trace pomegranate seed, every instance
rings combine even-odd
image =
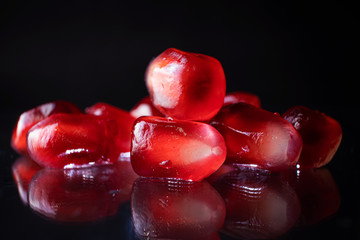
[[[273,174],[269,171],[259,169],[246,166],[239,165],[237,170],[228,173],[217,180],[214,184],[215,187],[223,198],[226,205],[226,217],[222,232],[237,239],[276,239],[287,232],[293,227],[300,215],[300,203],[295,191],[278,175]]]
[[[20,198],[25,205],[27,205],[28,201],[27,197],[28,195],[28,186],[31,180],[36,173],[41,170],[41,167],[32,160],[30,158],[22,156],[23,157],[18,158],[12,166],[12,172],[14,180],[17,186],[18,191]]]
[[[115,215],[120,205],[130,199],[132,186],[137,176],[132,170],[130,162],[117,162],[112,165],[102,166],[94,166],[90,168],[74,169],[45,169],[38,173],[31,182],[29,188],[29,205],[34,211],[47,218],[61,222],[87,222],[96,220]]]
[[[286,120],[292,124],[295,127],[302,137],[304,146],[298,163],[300,168],[318,168],[325,165],[330,162],[339,147],[342,137],[342,130],[340,124],[334,119],[318,111],[315,111],[303,106],[294,106],[286,111],[282,116]]]
[[[223,224],[225,217],[225,205],[221,197],[211,185],[205,181],[199,182],[193,182],[174,180],[167,180],[159,181],[152,179],[139,178],[135,181],[131,199],[131,207],[134,230],[136,234],[142,238],[144,237],[153,239],[206,239],[205,237],[210,235],[220,229]]]
[[[341,200],[337,185],[329,170],[325,168],[319,169],[291,169],[282,173],[284,179],[288,181],[291,187],[293,187],[299,196],[302,211],[301,212],[300,225],[305,226],[314,225],[324,220],[330,216],[335,214],[339,209]]]
[[[132,165],[135,171],[141,176],[148,177],[171,178],[195,181],[201,180],[214,172],[221,166],[225,159],[226,153],[226,147],[223,138],[216,129],[207,124],[183,120],[174,120],[158,117],[140,117],[135,122],[133,129],[132,139],[131,158]]]
[[[143,116],[158,116],[163,117],[164,115],[157,110],[152,103],[150,98],[149,96],[144,98],[140,101],[131,109],[130,114],[136,118]]]
[[[45,119],[34,126],[29,130],[27,139],[28,151],[31,158],[44,167],[54,168],[73,167],[84,166],[103,162],[103,156],[105,152],[106,140],[105,131],[101,119],[95,116],[84,114],[55,114]]]
[[[267,111],[245,103],[238,103],[224,107],[210,123],[222,134],[226,142],[227,148],[227,163],[240,163],[255,164],[262,168],[276,171],[284,169],[295,165],[300,155],[302,147],[302,142],[301,137],[293,126],[279,116]]]
[[[226,83],[223,69],[219,61],[212,57],[201,54],[186,52],[171,48],[165,51],[158,56],[149,64],[146,74],[146,82],[149,93],[153,103],[156,108],[165,115],[176,119],[189,120],[197,120],[204,121],[213,117],[219,110],[222,107],[226,90]]]
[[[37,107],[27,111],[21,114],[13,131],[11,140],[11,144],[12,148],[20,154],[26,155],[27,153],[26,140],[26,136],[30,128],[42,120],[54,114],[59,113],[81,113],[81,111],[78,107],[71,103],[66,101],[58,100],[60,101],[56,101],[43,104]]]
[[[227,94],[224,99],[224,105],[222,106],[225,106],[236,103],[240,103],[241,102],[246,103],[252,105],[256,107],[261,107],[260,100],[258,96],[250,93],[244,92],[233,92]]]
[[[88,108],[86,108],[85,112],[92,115],[99,116],[103,118],[106,124],[107,128],[106,134],[109,141],[108,146],[107,155],[112,161],[116,160],[120,157],[122,153],[130,152],[131,138],[131,130],[134,122],[136,118],[132,116],[127,112],[109,104],[103,103],[98,103]]]

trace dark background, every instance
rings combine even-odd
[[[45,3],[2,1],[0,8],[0,50],[1,108],[10,109],[17,108],[25,110],[39,104],[56,99],[66,99],[84,107],[99,101],[105,101],[126,109],[134,105],[139,98],[147,94],[143,80],[145,69],[151,59],[169,47],[173,47],[188,51],[198,52],[213,56],[220,60],[223,65],[227,79],[228,91],[242,90],[256,93],[262,98],[264,107],[274,110],[283,110],[293,104],[303,104],[311,107],[330,106],[345,104],[354,104],[355,99],[352,81],[358,79],[358,75],[354,76],[355,58],[355,46],[358,42],[357,34],[358,24],[355,18],[354,6],[342,2],[329,1],[325,3],[276,3],[253,1],[208,1],[204,2],[170,1],[159,4],[137,1],[125,4],[121,2],[77,1],[70,4],[53,1]]]
[[[216,57],[223,65],[227,80],[227,91],[243,90],[258,94],[265,109],[282,113],[292,105],[300,104],[332,114],[339,120],[339,108],[348,107],[358,108],[357,89],[356,82],[360,77],[354,67],[358,57],[354,50],[360,40],[356,37],[358,27],[353,6],[343,1],[311,2],[272,3],[268,1],[170,1],[159,3],[152,1],[132,1],[125,4],[121,1],[106,2],[100,1],[74,1],[68,5],[60,1],[36,2],[0,1],[0,108],[4,114],[17,115],[26,110],[43,103],[58,99],[68,100],[84,108],[99,101],[103,101],[128,110],[142,97],[147,95],[144,79],[145,68],[151,59],[169,47],[206,54]],[[10,130],[5,127],[2,133],[9,134]],[[16,122],[16,118],[8,121]],[[8,145],[8,141],[0,143]]]
[[[360,159],[358,138],[359,127],[356,121],[359,107],[357,82],[359,78],[358,71],[358,56],[356,51],[359,40],[356,36],[359,28],[354,6],[344,1],[311,2],[289,1],[284,3],[268,1],[169,1],[161,3],[134,1],[125,4],[121,1],[108,2],[98,1],[78,1],[66,4],[61,1],[42,3],[10,1],[0,1],[0,136],[0,151],[7,167],[15,157],[9,146],[10,134],[18,116],[24,111],[43,103],[58,99],[68,100],[84,108],[101,100],[127,110],[147,94],[144,82],[145,68],[151,59],[169,47],[174,47],[187,51],[203,53],[217,58],[223,65],[227,81],[227,91],[249,91],[260,96],[264,109],[281,113],[293,105],[300,104],[322,111],[338,120],[343,125],[344,137],[340,149],[329,166],[339,186],[343,202],[338,216],[332,223],[313,229],[315,235],[332,237],[343,236],[351,237],[358,236],[359,222],[358,194],[359,180],[356,167]],[[0,216],[10,213],[10,208]]]

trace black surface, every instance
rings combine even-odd
[[[338,185],[341,197],[341,209],[331,218],[309,228],[294,228],[284,239],[340,239],[359,239],[360,222],[358,169],[359,149],[357,115],[359,101],[357,88],[353,82],[359,78],[355,68],[356,58],[356,30],[358,25],[355,15],[355,7],[348,3],[331,1],[324,3],[277,3],[254,1],[234,3],[230,1],[206,2],[196,4],[184,1],[158,4],[135,1],[130,4],[115,2],[82,1],[69,4],[49,2],[45,4],[32,2],[2,1],[0,5],[0,138],[0,227],[1,235],[17,239],[132,239],[129,204],[122,206],[117,216],[110,219],[85,226],[66,226],[45,220],[24,206],[19,199],[11,174],[11,165],[18,156],[9,147],[10,134],[18,116],[24,111],[40,104],[57,99],[69,100],[83,108],[99,101],[104,101],[128,110],[142,97],[147,94],[143,78],[146,66],[153,57],[169,47],[211,55],[219,59],[223,65],[227,79],[227,91],[243,90],[258,94],[265,109],[282,113],[292,105],[301,104],[322,111],[338,120],[342,125],[344,134],[342,143],[332,162],[328,166]]]

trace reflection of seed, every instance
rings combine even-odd
[[[159,164],[160,166],[166,168],[167,169],[171,168],[172,164],[171,160],[165,160],[160,163]]]

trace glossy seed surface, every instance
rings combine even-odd
[[[130,151],[131,139],[131,131],[135,118],[129,113],[119,108],[109,104],[100,102],[90,107],[86,108],[85,112],[92,115],[98,116],[102,118],[106,127],[107,147],[107,157],[110,158],[110,161],[116,161],[120,157],[122,153],[127,153]]]
[[[149,64],[146,74],[146,83],[152,102],[157,109],[165,115],[175,119],[204,121],[213,117],[223,105],[226,88],[226,83],[223,69],[219,61],[212,57],[201,54],[187,52],[172,48],[165,51],[158,56]]]
[[[26,136],[31,127],[37,123],[54,114],[59,113],[81,113],[81,110],[77,106],[67,101],[58,100],[60,101],[55,101],[43,104],[39,106],[29,110],[21,114],[13,131],[11,141],[11,145],[14,150],[21,154],[26,155],[27,153],[26,140]]]
[[[173,120],[165,118],[155,117],[140,117],[135,122],[132,134],[131,163],[134,169],[140,176],[148,177],[169,178],[197,181],[202,179],[208,176],[214,172],[221,166],[225,159],[226,153],[226,147],[223,138],[218,131],[209,125],[204,123],[180,120]]]
[[[300,168],[318,168],[329,163],[335,154],[340,144],[342,137],[342,129],[340,123],[334,119],[318,111],[315,111],[303,106],[294,106],[286,111],[282,116],[286,120],[294,126],[300,134],[303,140],[303,149],[298,163]]]
[[[250,93],[246,92],[242,92],[238,91],[239,92],[233,92],[226,94],[225,98],[224,99],[224,106],[226,106],[232,104],[241,102],[246,103],[252,105],[256,107],[261,107],[260,99],[257,95]]]
[[[152,103],[150,98],[149,96],[142,99],[130,110],[130,114],[136,118],[143,116],[157,116],[164,117],[164,115],[157,110]]]
[[[66,168],[86,166],[98,163],[105,163],[107,160],[103,158],[106,153],[106,137],[103,122],[98,117],[86,114],[56,114],[47,118],[31,128],[28,134],[27,141],[29,156],[42,166],[50,168]]]
[[[284,169],[295,165],[299,158],[302,147],[302,141],[301,137],[294,127],[278,115],[245,103],[238,103],[224,107],[210,123],[213,126],[222,134],[226,142],[227,148],[227,163],[240,163],[253,164],[263,168],[276,171]]]

